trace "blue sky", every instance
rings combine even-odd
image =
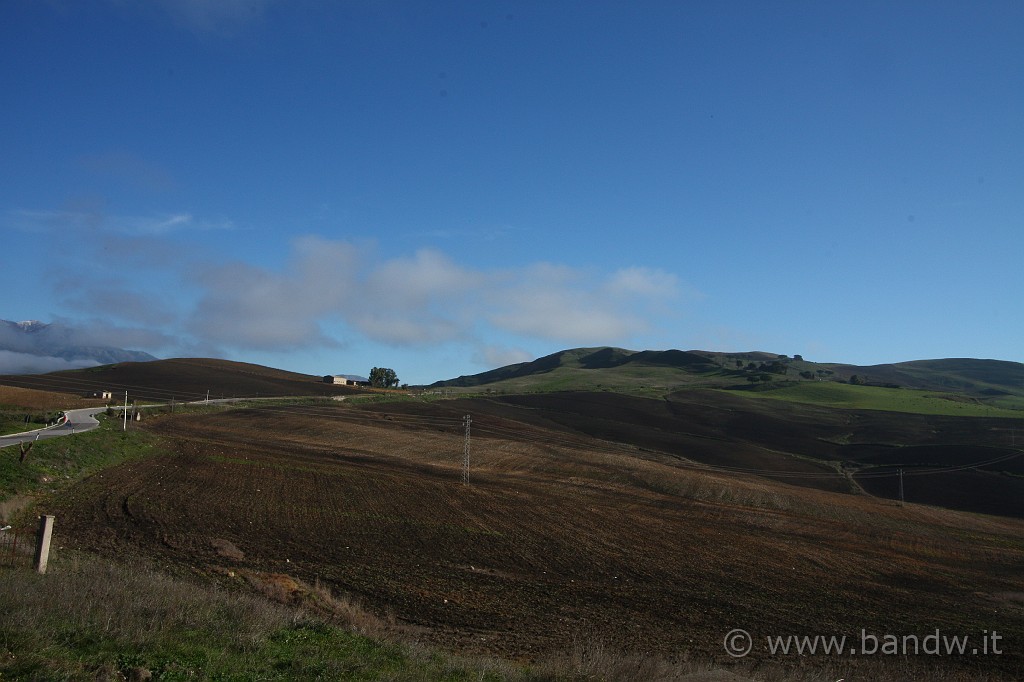
[[[868,364],[937,357],[983,357],[1024,361],[1024,305],[1024,5],[1018,2],[333,2],[253,0],[59,1],[8,0],[0,5],[0,222],[3,250],[1,319],[60,321],[118,345],[165,357],[217,356],[310,373],[366,373],[375,365],[393,367],[403,382],[422,383],[472,373],[578,346],[614,345],[636,349],[768,350],[817,360]]]

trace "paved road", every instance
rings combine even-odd
[[[0,436],[0,448],[37,440],[42,440],[85,432],[96,428],[99,424],[94,415],[107,409],[106,406],[69,410],[63,412],[68,417],[58,425],[21,433]],[[206,404],[224,404],[242,401],[265,400],[278,400],[282,397],[268,397],[266,398],[232,398],[201,400],[181,404],[201,405]],[[135,409],[166,407],[165,403],[153,405],[135,405]],[[113,409],[120,412],[125,408],[114,405]]]
[[[0,448],[11,446],[20,443],[47,439],[79,433],[91,430],[97,427],[99,423],[95,418],[95,414],[105,411],[106,407],[93,407],[64,411],[67,418],[57,425],[23,433],[0,436]]]

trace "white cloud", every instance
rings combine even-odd
[[[658,270],[645,267],[630,267],[616,271],[608,280],[605,285],[605,289],[611,296],[626,297],[635,296],[666,299],[673,298],[679,294],[679,282],[677,277],[673,274]]]
[[[173,347],[180,342],[175,337],[147,326],[115,324],[106,319],[96,318],[71,320],[65,317],[55,316],[52,321],[55,326],[59,325],[70,331],[77,344],[87,346],[107,346],[131,350],[150,350]]]
[[[570,343],[616,344],[649,332],[660,312],[655,309],[655,305],[675,298],[678,292],[677,277],[662,271],[645,268],[626,268],[603,278],[564,266],[541,262],[516,274],[508,286],[491,292],[492,313],[489,318],[494,325],[508,332],[548,340]]]
[[[607,343],[646,331],[647,326],[643,321],[626,309],[581,289],[561,289],[528,281],[510,289],[493,292],[492,298],[497,311],[489,315],[490,322],[501,329],[518,335],[568,343]]]
[[[285,352],[297,349],[336,348],[361,340],[399,347],[426,348],[455,343],[468,347],[488,366],[530,360],[524,349],[538,342],[571,345],[626,345],[657,328],[684,288],[674,274],[646,267],[629,267],[606,272],[544,261],[516,268],[490,269],[464,264],[437,248],[390,256],[369,245],[311,235],[293,239],[285,264],[278,269],[241,261],[223,261],[218,253],[202,253],[198,245],[165,238],[174,230],[196,229],[205,223],[185,212],[135,219],[90,214],[83,211],[12,211],[6,215],[26,229],[58,230],[60,225],[84,226],[91,215],[100,227],[86,239],[89,273],[82,272],[84,260],[69,257],[48,278],[67,307],[97,317],[87,324],[95,330],[114,329],[113,345],[144,350],[165,356],[200,349],[217,356],[246,351]],[[115,230],[131,230],[136,234],[120,235]],[[147,336],[145,328],[163,330]]]
[[[383,302],[403,310],[419,310],[448,295],[470,292],[485,283],[486,275],[459,266],[441,252],[431,249],[422,249],[410,258],[397,258],[384,262],[370,272],[366,280],[367,288],[375,302]]]
[[[189,331],[201,340],[230,347],[271,350],[328,345],[335,341],[323,334],[321,323],[342,320],[349,329],[374,341],[403,346],[425,346],[459,340],[488,347],[480,340],[498,331],[537,340],[587,344],[619,344],[649,331],[660,313],[653,308],[678,295],[678,279],[672,274],[645,268],[627,268],[604,276],[558,264],[540,263],[518,269],[487,271],[461,266],[439,250],[424,249],[410,256],[382,259],[370,249],[360,249],[349,243],[312,236],[296,240],[288,267],[277,272],[241,263],[205,266],[192,279],[204,290],[189,323]]]
[[[87,360],[67,360],[57,357],[33,355],[31,354],[0,350],[0,374],[37,374],[96,366],[98,362]]]
[[[477,364],[491,368],[497,368],[527,362],[535,359],[534,355],[523,349],[512,348],[496,345],[485,344],[478,348],[475,353],[473,359]]]
[[[350,323],[362,333],[374,340],[401,346],[424,346],[442,343],[458,339],[467,330],[456,322],[439,315],[421,315],[403,316],[388,312],[375,315],[363,313],[354,315],[350,318]]]
[[[57,235],[84,231],[142,236],[161,236],[174,232],[186,230],[196,231],[229,230],[236,228],[230,220],[198,219],[188,213],[157,214],[148,216],[114,215],[106,214],[99,205],[87,209],[49,210],[37,210],[17,209],[7,211],[4,222],[8,227],[29,233],[45,233]]]
[[[79,312],[119,319],[132,324],[154,327],[164,327],[175,324],[177,317],[168,304],[166,293],[139,290],[138,283],[127,278],[101,277],[83,278],[79,276],[62,273],[52,278],[52,287],[64,307]]]
[[[204,341],[233,347],[270,350],[331,344],[331,340],[320,331],[318,320],[331,310],[334,298],[331,292],[326,293],[314,282],[302,276],[277,275],[241,262],[222,266],[212,266],[197,274],[197,282],[206,289],[187,325],[188,331]],[[328,290],[334,284],[328,281]]]

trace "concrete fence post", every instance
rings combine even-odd
[[[40,574],[45,574],[48,561],[53,525],[55,516],[50,515],[40,516],[40,522],[38,532],[34,563],[35,570]]]

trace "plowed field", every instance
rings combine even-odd
[[[170,564],[219,576],[241,571],[284,574],[358,596],[377,611],[389,611],[421,639],[465,652],[527,657],[570,647],[575,637],[597,638],[633,651],[723,658],[722,638],[735,627],[759,636],[792,634],[931,633],[936,627],[955,635],[1000,631],[1008,654],[948,663],[975,668],[1021,671],[1024,658],[1024,608],[1006,596],[1024,592],[1024,523],[803,487],[757,477],[700,470],[681,457],[610,443],[541,417],[524,424],[481,403],[474,412],[470,483],[462,483],[463,432],[459,417],[472,403],[461,401],[440,407],[407,409],[337,407],[247,409],[202,416],[167,416],[143,424],[166,439],[166,454],[105,471],[72,489],[59,511],[62,543],[112,553],[135,549]]]

